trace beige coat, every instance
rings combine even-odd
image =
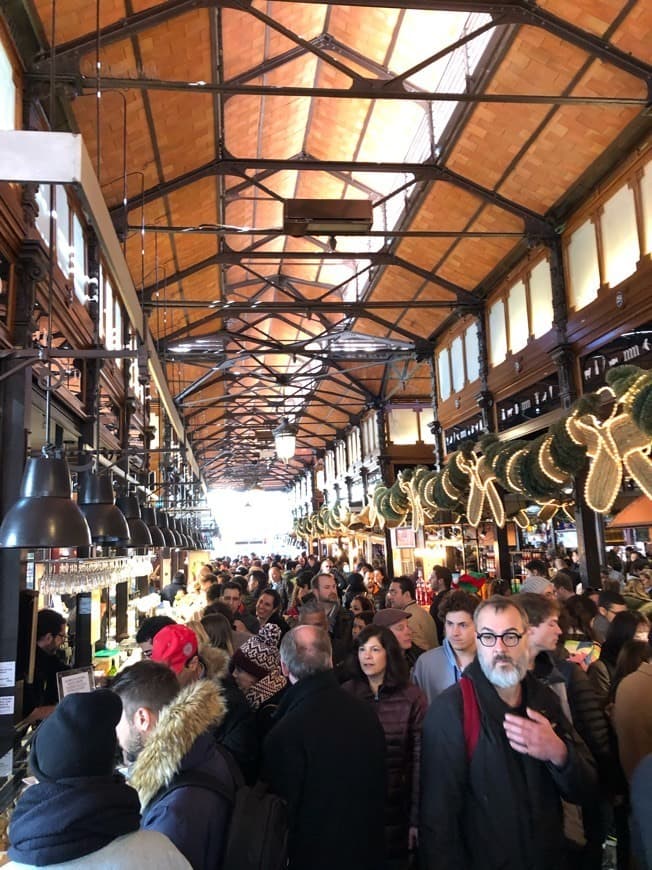
[[[628,780],[630,780],[638,763],[648,754],[652,752],[652,663],[644,663],[639,666],[638,670],[623,679],[617,690],[612,717],[618,740],[620,760]]]
[[[414,644],[425,651],[439,646],[437,631],[435,623],[428,611],[424,609],[414,601],[404,608],[405,612],[410,614],[409,624],[412,634]]]

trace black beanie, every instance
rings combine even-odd
[[[108,689],[98,689],[92,692],[67,695],[58,705],[53,713],[38,726],[33,742],[30,759],[31,770],[39,781],[53,782],[63,779],[78,777],[109,776],[113,773],[116,744],[116,727],[122,715],[122,702],[118,695]]]

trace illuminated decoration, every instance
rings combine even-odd
[[[603,514],[610,510],[621,488],[623,475],[632,478],[648,497],[652,499],[652,373],[633,366],[617,366],[607,373],[608,387],[584,396],[576,402],[565,419],[558,421],[535,440],[500,441],[495,434],[484,435],[476,444],[464,443],[448,457],[444,468],[438,471],[423,466],[400,471],[392,486],[379,485],[368,497],[368,503],[358,515],[337,504],[296,522],[295,533],[304,538],[330,531],[344,532],[362,528],[395,528],[409,523],[414,530],[435,520],[438,512],[452,512],[458,522],[466,522],[477,527],[483,519],[491,519],[501,528],[508,519],[524,529],[532,521],[525,510],[525,500],[540,505],[537,521],[548,522],[561,512],[568,520],[574,521],[574,500],[564,496],[574,478],[586,471],[585,502],[592,511]],[[601,413],[610,401],[612,405],[606,420]]]
[[[486,460],[473,451],[469,452],[458,460],[458,467],[467,473],[471,481],[466,513],[470,525],[477,527],[482,519],[483,509],[486,501],[497,526],[501,528],[505,525],[505,512],[503,503],[495,485],[496,477],[495,472]]]
[[[283,417],[279,425],[272,432],[274,439],[277,456],[280,459],[286,464],[295,456],[297,427],[289,422],[288,417]]]
[[[573,511],[575,503],[571,500],[564,502],[552,500],[542,505],[536,518],[541,522],[546,522],[552,519],[560,510],[570,522],[575,522]]]
[[[418,495],[418,476],[410,470],[404,471],[398,473],[398,483],[401,490],[407,499],[411,517],[411,528],[415,530],[424,525],[424,510]],[[422,473],[421,467],[418,472]]]
[[[560,484],[565,484],[569,480],[568,475],[563,473],[555,463],[551,453],[551,447],[553,439],[551,435],[547,435],[542,441],[538,453],[538,458],[539,464],[545,475],[554,482]]]
[[[584,406],[580,406],[567,420],[567,431],[576,442],[585,444],[591,461],[584,488],[584,496],[588,507],[598,513],[607,513],[612,507],[621,488],[624,466],[626,472],[650,498],[652,491],[652,464],[649,457],[650,449],[650,438],[638,428],[627,411],[619,412],[620,401],[615,401],[610,414],[604,422],[592,413],[580,414]],[[613,391],[607,387],[600,390],[592,396],[615,398]],[[632,400],[628,390],[622,400],[625,404]]]

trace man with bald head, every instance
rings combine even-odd
[[[278,709],[277,722],[266,738],[263,751],[263,776],[273,791],[287,801],[289,820],[289,870],[376,870],[384,865],[383,834],[385,783],[385,737],[374,709],[341,689],[333,671],[331,642],[327,631],[312,625],[300,625],[286,634],[280,645],[281,668],[290,685]]]

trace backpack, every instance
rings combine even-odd
[[[241,785],[235,790],[235,797],[217,778],[198,770],[177,775],[166,789],[157,795],[157,801],[179,788],[188,787],[201,787],[221,795],[232,803],[232,809],[225,846],[221,862],[216,866],[217,870],[283,870],[287,865],[287,847],[288,825],[286,804],[280,797],[269,792],[265,783],[258,781],[253,786]]]
[[[459,681],[462,694],[463,708],[463,727],[467,761],[471,761],[479,739],[481,726],[480,711],[476,693],[472,682],[467,676],[462,676]]]

